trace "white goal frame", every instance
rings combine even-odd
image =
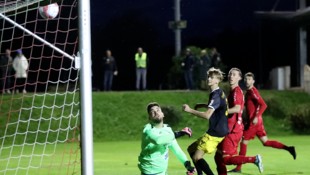
[[[81,82],[80,80],[81,92],[81,142],[82,142],[81,146],[82,154],[81,153],[82,159],[82,175],[93,175],[94,171],[93,156],[93,124],[92,117],[93,119],[92,108],[92,93],[91,70],[91,39],[90,24],[91,26],[90,19],[90,0],[79,0],[79,6],[78,4],[79,11],[78,15],[79,19],[79,51],[81,58],[81,69],[80,73]]]
[[[94,175],[93,152],[93,132],[92,95],[91,64],[91,39],[90,24],[91,26],[90,17],[90,0],[78,0],[79,39],[79,57],[81,65],[80,66],[80,83],[81,91],[80,89],[81,103],[80,101],[81,109],[81,170],[82,175]],[[3,12],[14,10],[16,10],[16,8],[25,6],[42,1],[43,0],[26,0],[19,3],[18,6],[10,7],[4,9],[0,9],[0,17],[13,24],[27,33],[31,35],[35,38],[48,45],[54,49],[68,58],[74,60],[76,57],[69,55],[60,49],[51,44],[46,41],[20,25],[9,18],[3,15]]]

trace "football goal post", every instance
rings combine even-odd
[[[59,174],[74,174],[93,175],[93,165],[92,105],[91,68],[90,0],[5,0],[0,2],[0,114],[0,174],[8,175]]]

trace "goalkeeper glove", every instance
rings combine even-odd
[[[189,175],[193,175],[195,172],[195,168],[191,166],[191,165],[190,161],[186,161],[184,164],[184,165],[187,170],[186,174]]]
[[[176,131],[174,132],[175,136],[175,138],[178,138],[182,136],[187,135],[190,137],[192,136],[192,132],[191,128],[187,127],[184,128],[180,131]]]

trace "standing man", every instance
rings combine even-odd
[[[198,117],[209,121],[209,127],[207,131],[199,138],[189,146],[187,150],[193,161],[197,171],[197,175],[202,175],[202,171],[203,172],[208,175],[214,175],[209,165],[204,158],[204,154],[209,154],[213,153],[216,149],[218,145],[224,138],[228,133],[228,128],[227,117],[228,113],[227,108],[227,100],[223,90],[219,88],[219,84],[223,79],[223,74],[220,69],[210,68],[207,73],[208,80],[208,86],[210,87],[211,91],[208,104],[197,104],[194,109],[191,108],[186,104],[183,105],[183,110]],[[203,112],[196,110],[201,107],[206,107],[207,110]]]
[[[143,49],[140,47],[139,47],[136,54],[135,53],[136,70],[136,90],[140,90],[140,84],[142,78],[142,90],[146,90],[147,82],[147,53],[143,52]]]
[[[219,54],[217,50],[214,46],[211,50],[211,65],[216,68],[219,68],[221,64],[221,59],[220,52]]]
[[[207,80],[207,73],[206,75],[207,70],[209,70],[211,64],[211,60],[210,57],[209,57],[206,49],[202,49],[204,50],[201,50],[200,63],[200,70],[201,86],[200,84],[201,89],[207,89],[206,78]]]
[[[13,61],[13,67],[16,73],[15,74],[16,81],[15,92],[18,93],[19,93],[20,89],[23,93],[27,93],[25,86],[26,86],[26,82],[28,66],[29,66],[28,62],[26,58],[23,54],[21,49],[18,49],[17,52],[17,54]]]
[[[242,121],[242,115],[244,104],[244,98],[242,90],[239,85],[239,82],[242,78],[242,74],[239,68],[232,68],[228,74],[228,78],[231,90],[228,96],[228,103],[229,107],[228,112],[228,121],[229,133],[219,145],[216,153],[214,158],[217,165],[217,170],[219,175],[227,175],[226,165],[230,165],[234,164],[234,165],[246,163],[254,163],[258,167],[260,172],[263,172],[262,160],[260,155],[249,157],[242,156],[238,156],[238,145],[242,137],[244,127]]]
[[[166,175],[167,173],[169,154],[169,148],[175,154],[178,159],[185,167],[188,175],[192,175],[195,171],[194,167],[192,167],[185,154],[181,149],[176,140],[175,134],[172,130],[168,125],[163,123],[164,115],[158,103],[154,102],[147,105],[147,110],[149,118],[149,123],[145,125],[143,131],[141,147],[141,152],[138,158],[139,160],[138,166],[142,175]],[[191,132],[182,132],[185,133],[191,136]],[[188,131],[188,128],[183,128]]]
[[[115,58],[112,55],[111,50],[106,50],[106,55],[103,59],[104,77],[104,91],[110,91],[112,88],[113,80],[113,76],[116,76],[118,74],[116,62]]]
[[[267,107],[266,103],[264,101],[260,95],[258,91],[254,86],[255,78],[253,73],[249,72],[245,74],[244,80],[247,88],[245,97],[246,115],[247,123],[243,134],[243,138],[240,144],[240,150],[239,155],[246,156],[247,146],[248,142],[253,139],[257,136],[264,146],[280,149],[286,150],[292,155],[295,160],[296,157],[295,147],[291,146],[287,146],[278,141],[272,140],[268,140],[266,131],[265,131],[263,123],[262,115]],[[235,168],[229,172],[241,172],[241,163]]]
[[[184,59],[181,64],[182,68],[183,68],[185,81],[187,90],[192,90],[194,86],[193,76],[193,72],[195,61],[190,49],[188,47],[186,50],[186,54]]]
[[[10,89],[11,87],[11,80],[12,62],[11,51],[10,49],[6,49],[4,55],[1,55],[0,60],[0,68],[1,70],[0,75],[1,73],[0,80],[0,91],[2,91],[2,93],[11,93]]]

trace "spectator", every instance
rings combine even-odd
[[[10,91],[11,85],[11,80],[12,62],[11,51],[10,49],[6,49],[5,54],[0,57],[0,70],[1,68],[0,77],[0,91],[2,91],[2,93],[6,93],[5,92],[9,94],[12,92]]]
[[[201,52],[200,61],[200,71],[201,85],[201,89],[207,89],[207,73],[206,73],[209,68],[210,68],[211,64],[211,60],[207,53],[207,50],[203,49]]]
[[[220,52],[219,54],[216,48],[212,48],[211,51],[211,58],[212,64],[211,62],[211,67],[220,68],[221,62]]]
[[[183,60],[181,64],[182,68],[183,68],[185,81],[187,90],[192,90],[194,86],[193,75],[193,70],[195,61],[190,49],[188,47],[186,50],[186,54],[184,59]]]
[[[106,91],[110,91],[112,88],[113,80],[113,76],[116,76],[118,74],[116,62],[115,58],[112,55],[111,49],[106,51],[106,55],[103,59],[104,77],[104,90]]]
[[[28,62],[26,58],[23,54],[21,49],[18,49],[17,52],[17,54],[13,61],[13,67],[15,71],[16,84],[15,88],[15,92],[18,93],[20,89],[23,93],[27,93],[25,86],[27,75],[28,66],[29,66]]]
[[[140,82],[142,78],[142,90],[146,90],[147,82],[146,83],[147,79],[147,53],[143,52],[143,49],[140,47],[139,47],[136,54],[135,53],[136,70],[136,90],[140,90]]]

